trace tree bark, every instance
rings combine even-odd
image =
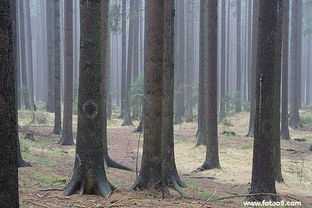
[[[237,0],[237,32],[237,36],[236,55],[236,60],[237,64],[236,73],[236,92],[235,101],[236,99],[235,107],[235,111],[236,113],[240,113],[241,111],[241,77],[242,73],[241,58],[241,0]]]
[[[106,197],[110,195],[114,188],[107,180],[104,167],[103,140],[103,130],[106,118],[106,89],[103,89],[103,84],[106,80],[106,58],[102,59],[102,67],[101,64],[101,56],[106,57],[108,21],[108,13],[109,1],[89,1],[85,0],[80,2],[81,10],[81,60],[80,71],[79,100],[78,107],[79,111],[78,116],[78,128],[77,137],[76,158],[73,176],[70,183],[64,191],[64,195],[70,195],[78,192],[81,194],[91,194],[100,195]],[[101,52],[101,44],[104,49]]]
[[[1,160],[0,169],[0,207],[7,208],[19,208],[18,178],[17,157],[18,138],[17,123],[17,113],[15,95],[15,77],[13,53],[12,18],[14,17],[10,15],[14,12],[12,4],[12,1],[5,0],[0,3],[0,12],[1,16],[0,23],[0,35],[1,39],[0,48],[0,118],[0,156]]]
[[[72,122],[73,100],[73,0],[66,0],[65,3],[65,45],[64,54],[65,52],[64,85],[64,109],[63,124],[63,128],[62,137],[59,143],[61,145],[73,145],[74,143],[73,139],[72,126]]]
[[[219,159],[218,144],[218,140],[217,101],[217,85],[218,87],[217,78],[217,70],[218,56],[217,58],[218,44],[218,0],[208,0],[207,5],[207,21],[207,32],[207,59],[204,59],[207,76],[207,82],[205,86],[207,94],[206,101],[207,115],[207,129],[206,133],[207,139],[206,158],[204,164],[198,169],[205,170],[217,168],[220,168]]]
[[[161,146],[162,122],[162,83],[163,52],[164,14],[164,1],[155,0],[145,1],[145,38],[146,42],[145,49],[145,95],[144,118],[144,134],[143,153],[140,174],[133,187],[135,190],[146,189],[160,189],[162,184],[161,181],[162,169]]]
[[[127,41],[126,32],[126,25],[127,27],[126,21],[126,17],[127,13],[126,10],[127,6],[127,2],[126,0],[122,0],[122,61],[121,86],[121,111],[120,118],[124,118],[125,107],[126,99],[126,82],[127,60],[127,56],[126,58],[127,50],[127,46],[126,39]]]
[[[221,72],[220,99],[220,107],[219,120],[222,121],[225,117],[225,76],[226,58],[225,54],[226,34],[226,4],[225,0],[223,0],[221,4],[222,4],[221,15],[222,13],[221,22],[222,20],[221,27]]]
[[[283,42],[282,51],[283,49],[282,58],[282,93],[281,100],[282,98],[281,105],[281,131],[280,136],[282,140],[288,140],[292,139],[290,137],[288,123],[289,125],[288,118],[288,73],[289,69],[288,65],[289,61],[289,18],[290,4],[290,0],[285,0],[283,12],[284,12],[283,17]]]
[[[275,173],[274,169],[275,165],[275,142],[276,140],[274,130],[276,123],[274,125],[274,119],[276,119],[274,112],[276,109],[274,103],[281,97],[276,97],[275,83],[277,79],[276,74],[280,74],[280,63],[277,62],[280,58],[281,44],[278,44],[282,34],[278,32],[279,24],[279,13],[282,1],[260,0],[259,5],[258,34],[257,63],[257,78],[256,99],[255,132],[253,154],[253,158],[252,177],[250,194],[254,194],[265,193],[262,195],[247,197],[247,201],[274,201],[278,200],[278,197],[269,194],[276,194],[275,181]],[[273,35],[268,36],[268,32]]]

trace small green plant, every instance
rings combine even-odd
[[[37,113],[36,111],[36,120],[38,124],[46,124],[47,122],[47,115],[43,112],[38,111]]]
[[[233,124],[229,119],[225,118],[223,121],[224,126],[233,127],[234,125]]]
[[[69,152],[65,150],[62,150],[58,151],[58,154],[63,155],[68,155],[69,153]]]
[[[244,150],[249,150],[253,148],[250,146],[242,146],[241,149]]]
[[[215,200],[219,199],[219,196],[216,195],[208,192],[202,192],[201,191],[200,196],[206,200],[209,199]]]

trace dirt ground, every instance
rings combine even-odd
[[[175,191],[170,190],[172,195],[164,198],[161,193],[141,192],[131,191],[131,187],[136,179],[142,149],[143,135],[132,132],[134,127],[121,127],[121,120],[115,119],[108,122],[108,136],[109,154],[116,161],[132,168],[135,172],[131,172],[110,168],[106,171],[109,181],[118,188],[108,199],[96,196],[81,196],[75,195],[68,197],[62,196],[62,191],[69,181],[73,167],[75,150],[74,146],[61,147],[57,144],[58,136],[51,134],[52,130],[53,115],[45,113],[42,115],[35,115],[39,118],[47,116],[47,120],[41,121],[36,120],[35,127],[28,128],[36,133],[33,141],[24,139],[24,134],[21,134],[21,146],[24,159],[32,163],[32,167],[19,169],[20,197],[21,208],[39,207],[60,208],[75,207],[79,208],[114,207],[198,207],[243,207],[242,202],[244,198],[239,196],[248,193],[251,178],[252,152],[253,139],[243,137],[247,133],[248,123],[248,114],[244,113],[230,117],[223,123],[219,125],[219,131],[220,159],[221,169],[198,172],[194,171],[203,163],[205,156],[205,147],[195,147],[196,141],[196,123],[175,125],[175,150],[177,167],[180,175],[189,187],[184,190],[193,199],[183,199]],[[312,207],[312,151],[308,151],[312,140],[312,124],[308,118],[312,117],[312,110],[301,111],[305,123],[304,129],[298,130],[291,130],[292,139],[306,139],[302,142],[293,140],[289,141],[282,141],[282,170],[285,183],[277,183],[277,190],[285,202],[298,200],[302,202],[304,207]],[[21,112],[20,117],[20,125],[26,124],[30,119],[30,112]],[[223,131],[232,131],[237,134],[233,136],[221,135]],[[220,199],[224,197],[230,197],[234,197],[229,199]]]

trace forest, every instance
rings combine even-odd
[[[312,207],[312,0],[0,0],[0,208],[40,208],[185,207],[193,208],[286,207]]]

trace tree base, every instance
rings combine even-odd
[[[197,138],[198,138],[196,146],[197,147],[201,145],[202,145],[206,146],[207,144],[206,138],[207,138],[204,132],[202,131],[198,131],[197,134]]]
[[[247,138],[253,138],[254,136],[254,132],[249,131],[247,134],[247,135],[244,136]]]
[[[133,126],[133,124],[130,118],[129,119],[125,119],[123,123],[122,122],[122,126]]]
[[[263,201],[268,202],[273,201],[271,202],[276,202],[281,200],[279,196],[277,194],[263,193],[258,193],[260,194],[254,193],[250,193],[250,196],[246,197],[247,198],[243,201],[254,202],[261,202]]]
[[[54,129],[53,132],[53,134],[57,135],[61,135],[61,130],[57,129]]]
[[[22,159],[18,159],[18,166],[19,168],[28,167],[32,167],[31,163],[25,161],[21,158]]]
[[[134,133],[142,133],[143,131],[143,124],[140,120],[140,122],[138,126],[133,132]]]
[[[280,139],[283,140],[291,140],[291,138],[289,134],[288,132],[288,134],[282,131],[280,135]]]
[[[124,170],[133,172],[133,169],[130,168],[122,165],[114,161],[108,156],[104,156],[104,165],[105,169],[110,168],[114,168]]]
[[[216,163],[210,163],[212,164],[205,162],[204,163],[201,167],[197,168],[197,170],[195,171],[201,172],[206,170],[215,169],[221,169],[221,167],[219,163],[218,162]]]
[[[70,146],[75,145],[74,141],[71,139],[66,139],[62,138],[57,144],[59,144],[61,146]]]
[[[169,180],[167,180],[167,184],[165,184],[166,186],[164,187],[170,187],[179,193],[181,197],[186,198],[190,198],[188,199],[193,198],[191,197],[182,190],[182,188],[186,188],[187,187],[185,183],[183,182],[182,181],[179,176],[177,176],[174,174],[171,175]]]

